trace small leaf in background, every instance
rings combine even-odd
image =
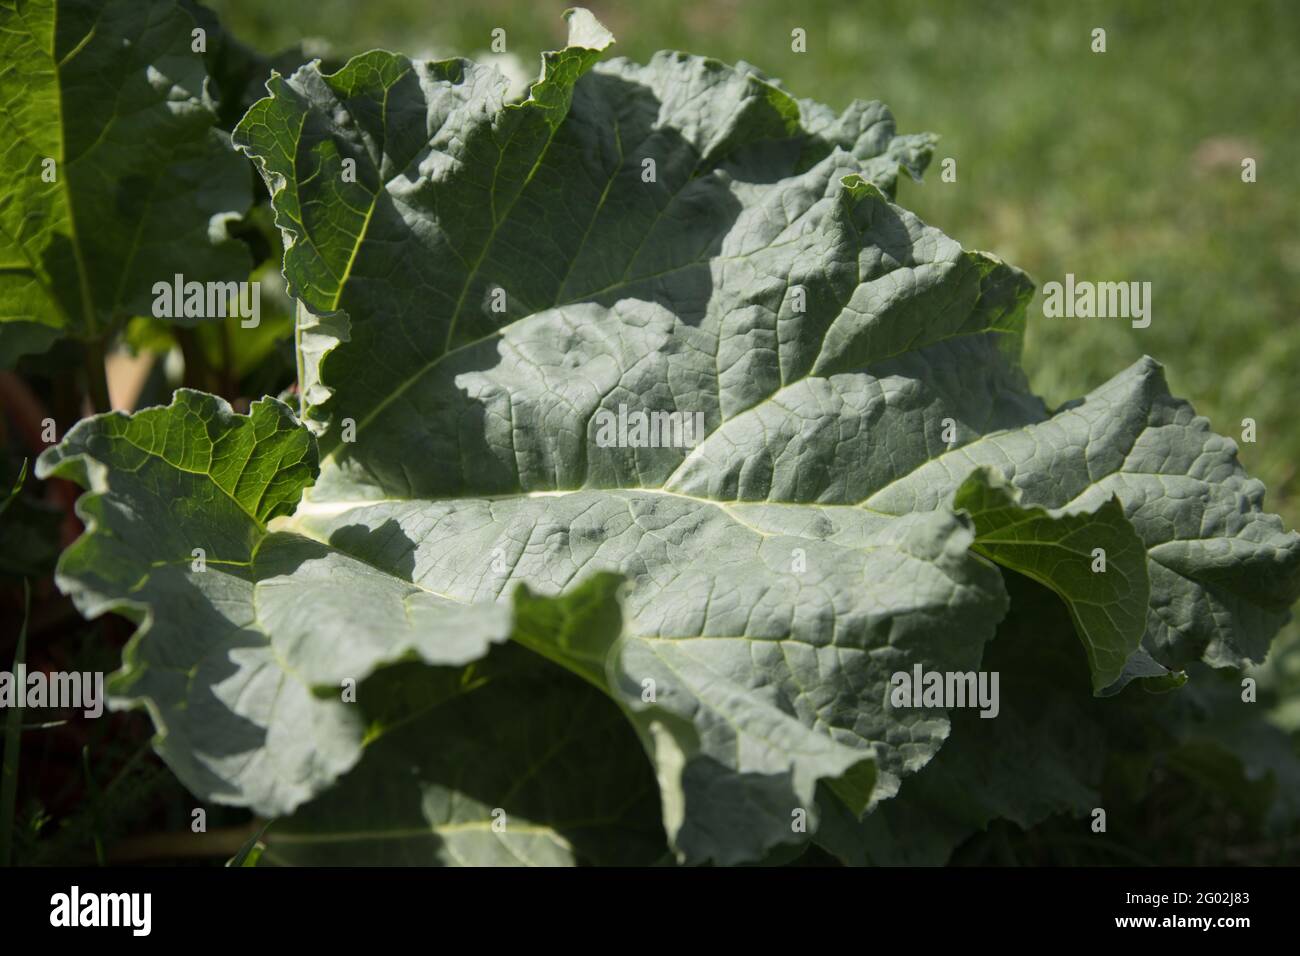
[[[226,862],[226,867],[240,868],[257,866],[266,848],[264,837],[267,831],[274,821],[267,821],[246,841],[237,853]]]

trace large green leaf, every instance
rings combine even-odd
[[[868,495],[864,505],[891,512],[942,507],[974,467],[994,467],[1020,492],[1021,503],[1071,514],[1101,509],[1113,496],[1146,547],[1150,597],[1142,648],[1163,668],[1179,669],[1198,658],[1218,667],[1262,660],[1272,638],[1300,593],[1300,534],[1284,531],[1280,518],[1263,511],[1264,485],[1248,477],[1237,461],[1235,443],[1212,432],[1187,402],[1171,397],[1159,364],[1147,357],[1077,402],[1069,403],[1046,420],[982,438],[944,454]],[[1151,676],[1151,671],[1131,670],[1125,676]],[[1106,546],[1101,534],[1087,548]]]
[[[3,0],[0,4],[0,180],[0,368],[25,353],[43,351],[60,336],[93,337],[111,329],[124,317],[151,314],[154,284],[183,273],[186,281],[226,281],[246,279],[250,263],[246,248],[227,234],[227,224],[248,209],[252,194],[246,171],[224,135],[214,128],[217,116],[207,94],[203,55],[192,51],[194,22],[175,0]]]
[[[1179,812],[1201,787],[1266,836],[1296,823],[1300,756],[1287,736],[1259,716],[1259,704],[1243,701],[1240,678],[1191,664],[1197,673],[1183,693],[1128,692],[1115,698],[1089,697],[1079,651],[1066,639],[1073,623],[1068,610],[1047,590],[1013,574],[1007,581],[1013,607],[987,651],[983,666],[1001,673],[1001,710],[997,720],[983,721],[974,710],[956,715],[952,735],[936,758],[860,825],[828,794],[821,800],[826,812],[817,840],[846,863],[931,866],[947,862],[958,845],[999,819],[1027,830],[1056,815],[1065,820],[1064,843],[1107,863],[1142,862],[1142,853],[1157,850],[1148,834],[1136,828],[1144,798],[1162,775],[1179,774]],[[1091,829],[1093,808],[1106,809],[1109,827],[1099,834]],[[1168,808],[1157,808],[1159,818],[1172,818]]]
[[[181,391],[169,408],[86,421],[38,464],[92,489],[80,506],[91,530],[64,557],[58,580],[87,614],[127,608],[144,622],[113,685],[119,701],[153,709],[164,755],[198,794],[292,817],[278,853],[339,860],[348,840],[312,840],[311,833],[408,834],[405,859],[556,861],[603,857],[570,833],[593,816],[573,767],[554,765],[534,789],[510,783],[540,759],[539,727],[557,752],[588,762],[594,737],[560,728],[551,692],[454,694],[391,734],[370,735],[366,708],[340,699],[340,686],[431,670],[435,704],[471,665],[519,648],[579,677],[621,711],[654,767],[663,829],[678,860],[742,862],[808,838],[824,817],[845,814],[848,828],[936,755],[951,726],[944,707],[894,708],[889,691],[895,673],[975,671],[1008,603],[996,561],[1037,574],[1073,607],[1095,689],[1204,658],[1220,664],[1260,656],[1296,594],[1300,536],[1284,534],[1224,441],[1167,392],[1157,364],[1141,361],[1078,403],[1051,414],[1028,392],[1015,360],[1031,283],[995,257],[967,250],[890,201],[898,169],[920,173],[931,139],[898,136],[883,105],[855,103],[839,115],[795,99],[751,69],[679,54],[593,65],[610,37],[587,13],[572,13],[570,47],[549,55],[527,101],[508,104],[500,75],[462,60],[423,63],[372,52],[327,76],[314,64],[274,81],[234,134],[265,175],[286,242],[285,277],[311,313],[300,330],[304,415],[321,451],[283,405],[264,401],[243,419],[212,397]],[[604,429],[624,411],[701,416],[698,443],[606,441]],[[482,827],[495,806],[528,825],[505,845]],[[461,779],[446,754],[471,752],[487,764]],[[1112,579],[1092,578],[1095,547],[1107,549]],[[383,822],[365,818],[378,793],[391,793]],[[366,859],[387,859],[368,839],[351,843]],[[481,744],[492,711],[499,747]],[[191,570],[193,548],[205,548],[206,571]],[[399,765],[412,780],[383,789]],[[447,833],[476,832],[470,849]],[[625,580],[620,604],[606,581]]]
[[[359,699],[371,723],[362,764],[336,787],[272,829],[265,861],[280,864],[568,865],[576,862],[604,864],[651,864],[666,856],[655,779],[632,731],[617,706],[594,689],[511,644],[465,669],[401,665],[380,671],[362,686]],[[575,620],[581,627],[593,622],[579,609]]]
[[[1050,587],[1065,602],[1088,657],[1095,691],[1112,685],[1122,677],[1125,667],[1138,648],[1145,629],[1149,592],[1144,544],[1115,497],[1090,511],[1050,511],[1044,508],[1023,506],[1022,494],[997,473],[983,469],[973,472],[955,492],[954,505],[970,514],[976,525],[976,549],[1002,565]]]

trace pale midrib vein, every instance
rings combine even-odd
[[[490,250],[500,226],[508,217],[543,161],[562,123],[554,126],[534,165],[511,204],[504,212],[500,219],[496,219],[495,202],[495,181],[504,149],[498,154],[498,163],[493,172],[493,184],[489,191],[489,197],[493,200],[492,213],[494,220],[493,231],[488,238],[478,259],[471,268],[454,308],[443,352],[417,370],[393,392],[387,396],[359,422],[358,429],[369,424],[400,395],[445,359],[452,355],[502,335],[508,330],[529,316],[523,316],[506,324],[490,333],[463,345],[451,348],[451,341],[464,299],[485,258]],[[626,275],[635,261],[635,251],[618,283],[585,295],[578,299],[555,303],[549,307],[554,308],[596,297],[622,285],[646,281],[681,269],[693,267],[720,259],[744,259],[748,256],[728,257],[711,257],[705,260],[695,260],[657,274],[639,276],[629,280]],[[322,460],[329,460],[346,448],[342,444],[330,450]],[[606,193],[618,173],[622,171],[621,166],[617,166],[605,188]],[[589,233],[596,218],[594,214],[588,229]],[[570,265],[570,274],[576,262],[576,257]],[[663,207],[668,208],[677,194]],[[557,290],[557,296],[563,291],[562,284]],[[605,198],[604,193],[601,199],[602,204]],[[641,245],[647,236],[643,235]],[[601,211],[598,204],[597,214]],[[652,226],[647,232],[654,230]],[[660,210],[660,217],[664,210]]]
[[[380,197],[385,188],[382,183],[372,195],[370,204],[365,215],[344,270],[339,278],[330,311],[336,311],[356,260],[366,236]],[[392,84],[385,86],[380,110],[383,127],[382,132],[383,141],[380,145],[381,162],[386,148],[387,138],[387,105],[390,92],[412,69],[408,66],[393,80]]]
[[[102,9],[98,16],[95,23],[87,33],[56,65],[61,68],[77,56],[90,42],[95,36],[103,12]]]
[[[417,371],[396,391],[392,393],[369,413],[358,426],[358,430],[370,423],[399,395],[443,361],[458,353],[468,350],[485,342],[502,336],[510,329],[531,316],[524,316],[472,341],[443,353]],[[708,438],[718,433],[725,424],[770,402],[787,389],[809,378],[816,377],[811,370],[803,376],[781,384],[780,388],[764,399],[730,418],[722,420],[716,428],[703,437]],[[909,472],[872,491],[860,501],[843,505],[894,517],[892,512],[882,512],[867,506],[866,501],[908,476],[923,466],[944,456],[940,455],[933,459],[928,459]],[[977,331],[950,335],[926,345],[933,345],[959,338],[990,334],[1013,334],[1008,330],[985,329]],[[679,473],[706,442],[701,441],[682,461],[664,481],[665,487],[675,481]],[[322,464],[350,451],[348,444],[339,444],[321,458]],[[718,260],[743,259],[749,256],[734,257],[716,257],[675,267],[667,272]],[[906,349],[867,362],[864,366],[877,364],[906,353]],[[753,503],[778,504],[805,504],[802,502],[782,502],[762,501]],[[644,281],[655,276],[639,276],[625,284]],[[1005,429],[979,437],[976,441],[1011,430]],[[652,489],[611,489],[616,490],[656,490]],[[969,445],[951,451],[960,451]],[[513,494],[499,497],[515,497]],[[573,489],[578,490],[600,490],[596,489]],[[820,505],[827,508],[833,505]],[[391,500],[408,500],[404,499],[386,499]]]
[[[186,467],[179,463],[171,461],[162,454],[154,449],[143,446],[135,442],[127,435],[120,435],[121,440],[145,454],[157,459],[177,471],[182,473],[205,477],[243,513],[259,527],[265,530],[266,525],[241,502],[218,482],[210,471]],[[250,459],[257,449],[255,445],[252,453],[250,451]]]
[[[322,844],[368,840],[396,840],[417,837],[432,837],[450,833],[471,832],[493,832],[494,819],[448,824],[429,824],[425,826],[382,831],[368,831],[364,830],[309,834],[305,833],[277,833],[269,840],[273,844]],[[572,849],[569,843],[565,840],[550,826],[510,823],[506,834],[516,833],[541,836],[551,839],[567,848]]]
[[[701,702],[735,731],[737,755],[736,765],[738,772],[745,772],[745,764],[740,751],[742,742],[746,737],[761,741],[774,752],[787,751],[790,755],[787,772],[793,773],[800,759],[825,758],[827,754],[808,749],[794,750],[761,731],[761,723],[756,721],[748,728],[741,726],[731,714],[716,702],[716,695],[710,695],[707,690],[720,686],[729,689],[735,686],[735,682],[702,660],[692,658],[691,663],[707,673],[713,680],[702,685],[693,682],[659,652],[652,651],[656,659]],[[874,746],[860,751],[802,722],[797,716],[761,699],[751,699],[753,703],[765,713],[776,715],[780,726],[794,726],[810,735],[818,735],[830,749],[847,751],[844,759],[861,754],[856,763],[865,760],[878,761]],[[825,770],[817,775],[818,779],[837,777],[847,770],[835,772]],[[857,733],[850,727],[842,727],[847,731],[870,744],[875,743]]]
[[[948,456],[960,453],[968,453],[970,449],[986,442],[995,445],[996,439],[1015,434],[1056,421],[1063,416],[1082,416],[1087,403],[1028,424],[1020,429],[1000,429],[980,436],[964,445],[946,451],[917,465],[906,473],[893,479],[879,488],[871,492],[859,502],[860,507],[867,508],[867,502],[910,477],[923,468]],[[1141,472],[1125,470],[1124,466],[1136,445],[1151,426],[1148,422],[1141,428],[1136,430],[1120,467],[1094,480],[1089,473],[1089,479],[1076,494],[1051,510],[1059,512],[1064,511],[1091,491],[1117,475],[1150,477],[1160,480],[1171,477],[1180,477],[1192,480],[1205,481],[1191,476],[1170,476],[1155,472]],[[972,462],[975,468],[981,467],[981,462]],[[993,467],[990,463],[985,463],[983,467]]]
[[[352,552],[345,550],[335,543],[308,533],[299,527],[294,527],[292,533],[330,548],[334,552],[356,561],[387,577],[394,578],[410,585],[418,591],[447,601],[460,606],[472,606],[475,602],[453,597],[426,587],[414,581],[398,576],[391,571],[373,563]]]
[[[570,716],[570,726],[561,734],[557,735],[556,741],[524,770],[517,777],[510,788],[499,800],[502,805],[507,803],[569,746],[585,715],[583,707],[577,707]],[[586,700],[592,700],[589,696]]]
[[[558,122],[551,126],[546,141],[541,148],[528,173],[509,204],[498,218],[495,211],[496,184],[501,164],[507,150],[512,143],[516,131],[512,131],[510,139],[501,147],[493,173],[493,179],[489,189],[489,195],[493,201],[492,214],[494,219],[492,229],[485,241],[480,254],[469,271],[453,309],[443,350],[443,354],[450,350],[458,320],[464,305],[465,298],[478,275],[483,263],[491,252],[502,225],[507,221],[549,152],[555,137],[562,123]],[[398,391],[402,391],[421,375],[421,371],[404,383]],[[376,413],[388,403],[382,403],[375,411]],[[373,413],[367,420],[373,418]]]
[[[807,372],[796,378],[781,383],[780,387],[760,401],[725,419],[687,454],[663,483],[666,487],[678,480],[679,475],[707,444],[707,439],[719,433],[724,426],[730,422],[757,411],[787,390],[809,379],[820,378],[825,380],[825,376],[819,375],[814,367]],[[868,506],[866,502],[894,484],[903,480],[930,462],[938,460],[942,455],[928,459],[907,473],[891,480],[883,486],[868,493],[865,497],[851,505],[867,511],[894,516],[892,512],[882,512]],[[998,329],[982,329],[977,331],[951,334],[927,343],[924,348],[961,338],[990,334],[1010,334]],[[886,355],[872,358],[861,365],[858,370],[864,370],[911,351],[909,347]],[[988,436],[980,436],[979,441]]]
[[[160,170],[158,175],[150,182],[148,195],[132,237],[130,249],[123,263],[117,288],[114,293],[112,305],[122,301],[126,284],[134,268],[148,216],[144,211],[152,209],[159,184],[167,170]]]
[[[608,197],[611,187],[624,167],[624,154],[617,114],[614,118],[614,134],[618,156],[613,166],[613,170],[608,178],[585,230],[571,259],[564,275],[556,287],[558,296],[563,294],[564,288],[577,265]]]
[[[855,512],[866,511],[890,518],[900,517],[888,512],[874,512],[855,503],[831,503],[763,500],[749,501],[726,501],[704,498],[662,488],[636,487],[589,488],[482,495],[451,496],[429,499],[407,498],[392,498],[349,501],[314,501],[306,498],[287,522],[289,528],[298,529],[300,520],[315,517],[333,517],[358,509],[393,504],[413,505],[422,503],[437,504],[457,502],[484,502],[589,495],[597,496],[654,495],[669,497],[717,508],[737,523],[751,527],[732,512],[736,508],[786,507],[820,509],[842,509]],[[769,535],[780,534],[776,532],[758,532]]]
[[[461,700],[466,696],[493,684],[493,677],[483,676],[468,684],[459,686],[454,693],[437,699],[405,714],[402,718],[384,725],[369,735],[362,743],[363,748],[368,748],[406,726],[448,704]]]
[[[746,261],[761,252],[767,252],[785,245],[792,244],[795,240],[764,247],[756,252],[733,256],[711,256],[706,259],[693,260],[655,273],[648,273],[620,280],[614,284],[569,300],[557,302],[546,308],[558,308],[586,301],[591,301],[618,288],[645,282],[688,269],[720,262],[737,262]],[[402,384],[397,393],[391,393],[358,424],[358,430],[372,422],[396,397],[430,372],[445,360],[490,340],[502,337],[511,329],[530,318],[535,312],[515,319],[479,338],[463,344],[442,353],[417,370]],[[322,457],[322,462],[328,461],[351,450],[347,444],[339,444]]]
[[[513,322],[481,338],[454,349],[450,347],[451,341],[464,300],[485,259],[490,251],[500,227],[506,220],[524,192],[551,145],[558,128],[558,124],[552,130],[533,167],[509,206],[494,224],[492,232],[485,242],[482,252],[467,276],[453,311],[443,352],[418,369],[375,406],[357,425],[358,430],[363,429],[432,368],[450,355],[502,334]],[[328,460],[346,446],[338,445],[328,453],[323,460]],[[343,287],[340,283],[340,296]]]

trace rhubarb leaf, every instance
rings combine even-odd
[[[214,128],[217,117],[207,92],[203,53],[194,51],[194,19],[174,0],[0,0],[0,140],[5,144],[0,159],[0,367],[10,366],[21,354],[44,351],[60,337],[95,338],[113,330],[127,316],[152,314],[155,282],[173,283],[176,273],[196,282],[246,280],[251,263],[246,248],[226,230],[251,205],[251,182],[228,137]]]
[[[1115,683],[1138,648],[1145,629],[1149,592],[1144,544],[1115,497],[1103,502],[1092,511],[1053,511],[1021,504],[1022,494],[995,472],[982,469],[972,472],[955,494],[954,505],[970,514],[976,526],[976,550],[1005,567],[1050,587],[1065,603],[1087,653],[1094,689],[1099,691]]]

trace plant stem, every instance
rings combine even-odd
[[[103,795],[107,796],[112,793],[117,785],[126,777],[128,773],[152,748],[152,740],[147,738],[144,742],[120,768],[103,790]]]
[[[15,816],[22,722],[22,707],[15,706],[8,711],[5,725],[3,766],[0,772],[0,866],[11,866],[15,829]],[[14,658],[13,673],[17,674],[18,666],[24,663],[28,620],[30,609],[30,584],[24,577],[24,611]]]
[[[229,858],[237,854],[251,837],[256,836],[266,825],[253,821],[247,824],[215,829],[209,832],[193,833],[187,829],[176,832],[143,835],[122,840],[112,847],[108,855],[114,865],[155,861],[170,861],[212,858]]]
[[[42,440],[43,420],[50,415],[41,400],[26,382],[11,372],[0,371],[0,407],[7,411],[24,443],[33,455],[39,455],[47,444]]]
[[[176,338],[181,349],[184,360],[184,369],[183,384],[187,387],[203,390],[211,390],[209,380],[209,371],[202,345],[193,329],[181,327],[175,330]]]
[[[229,401],[234,401],[238,396],[238,382],[233,369],[233,360],[230,325],[224,321],[218,328],[221,351],[221,367],[220,371],[221,395]]]
[[[92,817],[94,825],[93,834],[93,841],[97,866],[102,867],[106,865],[103,841],[101,835],[103,831],[102,815],[100,794],[90,764],[89,745],[84,745],[81,752],[83,769],[90,801]]]
[[[107,383],[105,363],[105,348],[103,339],[96,338],[88,342],[86,348],[86,367],[87,391],[93,409],[96,413],[110,411],[112,407]]]
[[[302,322],[307,309],[301,300],[295,299],[295,314],[294,333],[295,355],[297,377],[298,399],[299,406],[298,413],[300,420],[304,414],[305,408],[303,369],[302,338]]]

